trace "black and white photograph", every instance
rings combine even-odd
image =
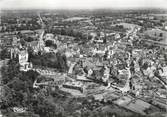
[[[0,0],[0,117],[167,117],[167,0]]]

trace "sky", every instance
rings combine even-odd
[[[145,8],[167,8],[167,0],[0,0],[0,8],[3,9],[91,9],[108,8],[119,8],[117,9],[124,8]]]

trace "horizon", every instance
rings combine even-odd
[[[58,10],[59,11],[64,10],[73,11],[78,10],[83,11],[81,10],[85,11],[83,10],[88,11],[103,10],[116,10],[114,11],[118,10],[122,11],[123,10],[163,10],[167,11],[167,8],[160,8],[146,7],[140,7],[136,8],[96,8],[88,9],[84,8],[80,9],[76,9],[62,8],[51,8],[53,9],[45,8],[1,8],[0,10],[2,11],[9,10],[13,10],[18,11],[16,10],[20,11],[19,10],[25,11],[23,10],[51,10],[49,11]]]
[[[138,9],[167,9],[167,0],[95,0],[97,1],[93,0],[32,0],[1,0],[0,2],[0,6],[1,10],[29,10],[33,9],[54,10],[88,10],[105,9],[109,9],[122,10],[131,9],[129,10]]]

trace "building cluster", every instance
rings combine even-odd
[[[39,73],[41,75],[35,81],[33,87],[36,88],[57,87],[61,90],[70,93],[74,96],[92,96],[98,100],[110,101],[117,100],[113,103],[121,105],[120,100],[122,96],[129,101],[130,104],[136,97],[138,101],[144,100],[144,103],[156,104],[163,108],[167,108],[166,102],[167,96],[167,59],[166,46],[158,42],[154,42],[158,40],[148,41],[151,37],[146,38],[141,33],[143,27],[136,24],[127,23],[130,19],[126,18],[125,21],[121,18],[117,19],[117,20],[111,17],[103,18],[86,17],[86,18],[73,17],[63,20],[62,22],[67,25],[71,23],[76,24],[69,27],[74,29],[74,31],[78,30],[87,36],[91,36],[91,40],[86,40],[76,41],[77,37],[67,35],[55,34],[52,32],[47,33],[41,28],[41,33],[37,34],[37,38],[29,42],[24,40],[24,45],[19,37],[15,36],[11,39],[4,41],[7,37],[4,36],[1,40],[1,45],[7,48],[10,53],[10,59],[18,59],[20,66],[20,71],[24,71],[33,70]],[[31,49],[33,54],[39,56],[45,53],[51,53],[55,54],[58,52],[64,53],[67,59],[68,70],[65,72],[60,72],[55,69],[33,65],[31,61],[29,61],[29,56],[28,50]],[[136,17],[136,19],[141,19],[141,23],[147,20]],[[145,35],[150,34],[148,30]],[[127,108],[133,109],[127,106]]]

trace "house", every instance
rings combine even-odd
[[[75,90],[79,90],[81,92],[85,91],[84,90],[84,84],[82,82],[78,81],[69,81],[63,84],[64,89],[65,88],[74,89]]]
[[[14,35],[12,42],[12,46],[18,46],[19,45],[18,40],[19,39],[15,36]]]
[[[25,50],[23,50],[19,52],[19,62],[20,64],[24,63],[28,61],[28,52]]]
[[[39,51],[44,49],[44,44],[43,43],[45,42],[35,41],[31,41],[33,42],[28,42],[26,43],[27,47],[30,47],[33,51],[34,54],[38,54]]]
[[[26,112],[27,108],[14,107],[13,106],[13,111],[17,113],[22,113]]]
[[[167,29],[167,23],[166,21],[163,25],[163,27],[166,31]]]
[[[159,70],[160,75],[164,77],[167,77],[167,66],[161,68],[164,70]]]
[[[31,41],[33,42],[29,42],[25,43],[28,45],[26,46],[32,48],[33,52],[36,53],[38,52],[38,41]]]
[[[45,41],[48,41],[49,40],[53,42],[54,43],[56,43],[57,38],[55,41],[54,36],[55,35],[51,33],[47,33],[45,36]]]
[[[117,39],[121,38],[120,34],[118,33],[116,34],[115,35],[115,39]]]
[[[10,57],[11,59],[16,58],[20,51],[17,47],[12,48],[14,47],[10,48]]]
[[[20,71],[28,71],[32,69],[33,67],[32,63],[30,62],[25,62],[21,64],[20,65]]]
[[[20,69],[20,71],[27,71],[32,69],[33,67],[32,63],[28,62],[28,54],[27,50],[23,50],[21,51],[20,51],[18,55],[19,59]]]

